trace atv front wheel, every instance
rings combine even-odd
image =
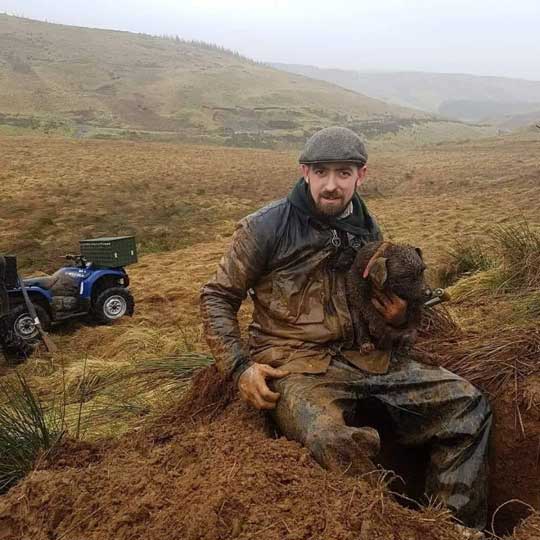
[[[34,349],[40,341],[40,335],[36,323],[23,303],[13,308],[8,316],[4,317],[0,326],[0,340],[2,348],[12,361],[23,359],[31,355]],[[50,328],[51,320],[47,311],[40,305],[34,304],[35,310],[41,324],[42,328],[46,331]]]
[[[15,335],[26,342],[31,344],[35,344],[40,340],[40,336],[38,328],[34,320],[28,311],[27,307],[23,304],[20,304],[13,309],[8,318],[11,322],[10,324]],[[44,308],[39,305],[34,304],[35,309],[43,330],[47,331],[49,329],[51,322],[50,316]]]
[[[94,318],[99,322],[105,324],[109,324],[126,315],[133,316],[134,308],[134,299],[129,290],[121,287],[114,287],[105,290],[99,294],[93,306],[92,311]]]

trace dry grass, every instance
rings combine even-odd
[[[34,393],[25,379],[19,376],[13,381],[4,379],[0,384],[0,493],[3,493],[32,470],[36,459],[41,454],[51,452],[61,443],[64,433],[64,409],[62,405],[46,409]]]
[[[502,393],[514,403],[517,419],[521,419],[521,408],[539,407],[540,403],[539,385],[535,382],[540,376],[540,329],[536,320],[524,317],[516,322],[511,314],[505,319],[505,311],[500,307],[505,302],[496,296],[488,304],[492,318],[486,318],[481,325],[476,318],[465,330],[456,320],[457,311],[441,306],[426,312],[419,338],[412,352],[416,359],[430,364],[442,366],[458,374],[490,394],[493,399]],[[468,278],[467,282],[471,292],[475,290],[471,281],[475,278]],[[474,304],[473,296],[467,302]]]
[[[464,243],[456,242],[448,251],[449,263],[441,268],[439,272],[438,280],[442,287],[446,287],[454,283],[459,279],[465,276],[473,274],[480,271],[486,271],[494,264],[490,254],[479,240],[477,239]]]
[[[539,299],[540,283],[540,232],[536,227],[534,231],[528,223],[523,221],[506,225],[499,225],[482,240],[478,237],[470,242],[456,245],[449,252],[451,260],[439,268],[439,276],[444,281],[453,281],[462,278],[449,290],[454,303],[463,304],[466,308],[484,303],[486,298],[497,303],[498,316],[514,323],[523,323],[537,319],[540,314],[540,303]]]
[[[297,176],[296,153],[194,146],[101,141],[68,141],[60,139],[0,137],[0,252],[17,252],[26,268],[51,272],[61,261],[60,256],[77,249],[79,239],[104,234],[136,233],[143,253],[156,253],[222,239],[231,234],[236,220],[265,203],[285,195]],[[365,189],[385,194],[369,197],[369,206],[379,218],[389,239],[409,241],[423,247],[431,267],[438,266],[446,259],[446,252],[455,240],[462,242],[491,233],[496,226],[514,222],[519,215],[535,225],[540,211],[540,188],[537,180],[540,168],[536,154],[540,139],[532,136],[522,139],[492,139],[484,142],[404,149],[387,146],[374,146],[371,151],[370,176]],[[519,162],[518,167],[508,168],[508,161]]]
[[[79,400],[84,401],[84,414],[114,417],[112,432],[120,432],[149,413],[164,406],[180,388],[168,375],[162,380],[174,390],[166,395],[149,388],[147,393],[135,395],[142,378],[131,377],[121,392],[115,389],[117,379],[156,359],[176,357],[195,351],[207,352],[199,320],[198,297],[200,286],[211,276],[226,246],[237,219],[266,202],[285,195],[296,178],[295,153],[139,143],[28,138],[2,138],[0,160],[0,252],[16,251],[27,269],[54,270],[60,261],[57,255],[76,250],[78,238],[107,234],[136,233],[143,251],[141,261],[129,269],[137,305],[135,316],[104,327],[75,322],[58,328],[53,336],[60,349],[54,356],[39,354],[19,368],[45,398],[65,387],[69,397],[69,412],[75,419]],[[540,189],[533,176],[540,166],[529,150],[536,140],[491,140],[469,146],[456,144],[408,149],[374,147],[370,157],[370,182],[385,196],[368,196],[368,204],[383,225],[388,238],[421,246],[434,276],[456,238],[470,239],[491,233],[496,226],[513,222],[516,213],[529,219],[532,228],[539,225]],[[452,349],[451,362],[457,363],[471,349],[483,346],[482,332],[498,337],[490,330],[504,322],[515,325],[518,316],[512,300],[478,297],[479,281],[486,275],[481,273],[459,281],[452,292],[459,301],[451,313],[459,322],[459,329],[444,316],[430,322],[431,329],[445,330],[447,337],[455,331],[477,332],[479,338]],[[520,167],[510,171],[503,167],[509,156],[522,155]],[[248,323],[250,309],[249,302],[239,314],[244,328]],[[106,422],[96,422],[95,435],[107,431]],[[527,294],[528,312],[535,313],[534,297]],[[458,292],[469,283],[470,298]],[[492,172],[497,169],[505,173],[496,182]],[[527,325],[532,320],[519,315]]]
[[[527,325],[513,326],[503,325],[493,328],[491,333],[460,332],[450,336],[425,340],[418,349],[435,363],[446,367],[462,376],[474,384],[496,395],[500,390],[515,386],[516,390],[523,380],[532,375],[540,373],[540,329],[536,323]]]
[[[513,536],[511,537],[515,540],[532,540],[540,538],[540,512],[534,511],[524,522],[517,527]]]
[[[540,374],[540,329],[538,325],[540,284],[539,275],[540,235],[524,222],[496,227],[488,237],[485,245],[481,245],[478,239],[471,245],[464,244],[453,249],[454,265],[444,268],[467,270],[468,276],[460,280],[449,290],[458,313],[473,311],[466,324],[467,330],[452,326],[452,319],[442,312],[436,319],[431,332],[424,332],[423,342],[418,345],[419,357],[424,356],[434,363],[445,366],[480,387],[496,395],[503,390],[513,389],[512,395],[519,415],[519,405],[524,401],[533,402],[525,394],[523,383]],[[485,314],[490,314],[480,319],[480,313]],[[465,273],[456,271],[453,276]]]
[[[458,336],[463,332],[456,319],[448,307],[444,305],[440,305],[431,309],[425,310],[422,317],[422,322],[419,331],[419,340],[425,340],[447,338]]]
[[[475,273],[471,275],[463,277],[455,285],[450,288],[450,293],[454,302],[461,302],[477,298],[488,295],[495,296],[501,283],[501,277],[500,268],[491,268],[491,269]]]
[[[540,233],[533,231],[527,223],[519,223],[510,226],[500,227],[494,231],[493,236],[502,259],[502,282],[499,288],[507,292],[523,291],[527,292],[538,290],[540,286]]]
[[[79,237],[136,232],[144,250],[140,262],[129,268],[137,313],[111,326],[92,326],[77,322],[61,326],[52,334],[60,349],[54,356],[39,352],[19,368],[43,403],[63,395],[66,425],[71,435],[86,438],[115,437],[168,410],[171,423],[177,420],[171,407],[185,391],[194,368],[209,362],[199,319],[198,295],[201,284],[211,276],[229,240],[236,219],[268,201],[285,195],[296,177],[295,157],[293,153],[152,144],[1,138],[0,171],[0,251],[17,251],[28,270],[51,270],[57,266],[57,254],[74,250]],[[536,142],[512,140],[491,140],[471,146],[449,145],[402,150],[374,148],[370,163],[372,180],[379,192],[368,197],[368,204],[384,227],[388,238],[422,246],[433,276],[445,262],[448,250],[458,241],[487,240],[500,226],[516,224],[516,215],[527,217],[532,232],[539,228],[540,190],[535,173],[540,165],[529,150]],[[455,301],[430,311],[424,321],[418,353],[455,371],[495,395],[505,386],[512,389],[518,419],[524,407],[540,406],[539,380],[540,334],[538,327],[538,290],[532,258],[518,292],[493,292],[493,284],[502,274],[504,251],[499,251],[494,267],[460,279],[451,290]],[[423,514],[415,514],[410,526],[448,531],[448,513],[433,505]],[[378,477],[367,511],[383,516],[388,478]],[[510,155],[523,157],[520,167],[510,171],[504,164]],[[244,329],[250,318],[249,302],[239,314]],[[13,378],[13,369],[4,367],[4,379]],[[495,169],[502,171],[499,177],[492,176]],[[188,206],[191,212],[177,211]]]
[[[143,253],[166,251],[213,239],[220,233],[229,234],[235,221],[272,196],[272,185],[266,177],[270,168],[282,179],[289,178],[294,165],[290,155],[270,152],[189,146],[157,145],[87,141],[83,143],[60,140],[2,138],[0,158],[0,252],[16,252],[22,260],[23,265],[42,270],[51,270],[62,262],[59,256],[78,249],[78,239],[107,234],[136,234]]]

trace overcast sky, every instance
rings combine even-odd
[[[309,64],[324,67],[376,70],[414,70],[508,76],[540,80],[540,0],[151,0],[94,0],[82,2],[70,0],[0,0],[0,11],[60,23],[161,34],[174,34],[189,39],[198,39],[219,44],[261,61]]]

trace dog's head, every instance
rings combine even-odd
[[[369,280],[373,287],[382,291],[390,291],[408,301],[417,303],[426,301],[430,296],[431,292],[426,283],[424,274],[426,269],[421,249],[405,244],[397,244],[377,242],[368,244],[358,251],[358,266],[362,273],[362,277]]]

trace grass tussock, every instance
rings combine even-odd
[[[524,222],[520,224],[497,228],[492,235],[497,247],[501,261],[501,275],[502,281],[499,288],[505,292],[522,291],[530,291],[540,288],[540,232],[532,231],[528,223]]]
[[[496,294],[502,282],[501,274],[499,268],[491,268],[491,269],[475,273],[471,275],[462,278],[449,289],[453,302],[462,302],[473,299],[477,299],[479,296],[492,295]]]
[[[180,399],[190,389],[192,378],[204,368],[213,364],[213,358],[208,355],[200,353],[184,353],[179,355],[138,361],[130,365],[108,367],[104,366],[84,368],[77,373],[72,372],[68,374],[66,389],[66,428],[77,438],[93,438],[110,434],[117,434],[128,429],[132,422],[152,414],[162,411]]]
[[[540,329],[537,322],[527,324],[494,328],[490,334],[474,332],[465,332],[457,336],[436,338],[419,343],[416,354],[432,363],[443,366],[458,374],[479,387],[495,395],[504,389],[513,388],[519,392],[519,385],[524,379],[540,373]]]
[[[540,232],[532,229],[526,221],[515,225],[499,226],[491,232],[485,242],[475,241],[461,245],[457,244],[448,252],[452,260],[439,271],[439,280],[446,285],[457,282],[452,289],[453,300],[463,301],[482,294],[532,294],[540,288]],[[531,313],[535,312],[534,305]]]
[[[443,287],[449,286],[464,276],[469,276],[478,272],[485,271],[494,265],[493,257],[486,248],[485,244],[479,240],[474,240],[467,243],[460,243],[456,242],[447,252],[449,259],[448,263],[439,270],[438,280]]]
[[[518,296],[513,303],[513,310],[517,321],[524,320],[524,321],[533,319],[540,320],[540,291],[526,295]]]
[[[213,364],[213,357],[202,353],[184,353],[173,356],[139,360],[131,363],[111,364],[95,359],[88,359],[61,369],[61,378],[56,370],[47,377],[35,379],[36,387],[32,391],[22,376],[17,380],[21,388],[11,381],[4,383],[0,389],[0,395],[6,404],[0,411],[0,452],[3,448],[2,440],[6,439],[6,445],[20,450],[24,454],[19,460],[27,464],[17,468],[16,479],[29,472],[36,449],[46,450],[56,444],[55,434],[66,434],[75,439],[92,439],[120,435],[140,420],[162,412],[181,399],[191,387],[192,379],[203,369]],[[0,490],[3,485],[0,462]],[[18,427],[14,431],[11,426],[15,421]],[[61,415],[58,407],[61,402]],[[35,397],[39,392],[40,400]],[[31,441],[27,444],[20,441]]]
[[[64,411],[62,406],[57,406],[53,403],[51,407],[46,408],[36,395],[22,376],[18,375],[15,380],[4,380],[0,386],[0,396],[2,400],[0,407],[0,492],[4,492],[32,470],[38,457],[44,453],[50,453],[60,442],[65,434]]]
[[[431,339],[435,337],[439,338],[460,335],[462,331],[458,323],[448,307],[441,305],[423,311],[421,325],[418,332],[420,340]]]

